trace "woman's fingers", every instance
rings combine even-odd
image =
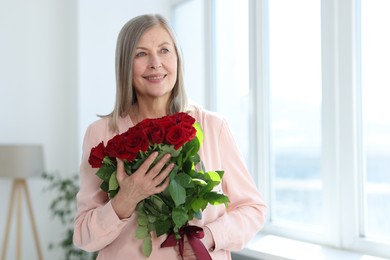
[[[159,175],[164,166],[169,160],[171,156],[170,154],[167,154],[163,156],[147,173],[150,177],[154,179],[157,175]]]
[[[146,174],[149,168],[152,164],[156,158],[158,154],[157,152],[153,152],[142,164],[134,174]]]
[[[124,164],[123,160],[117,159],[117,166],[116,177],[119,183],[121,183],[127,175],[125,172],[124,168]]]
[[[165,179],[167,178],[169,174],[172,170],[174,168],[174,164],[172,163],[170,163],[164,170],[160,171],[158,171],[158,175],[153,178],[154,181],[158,183],[162,183],[164,180]]]
[[[124,162],[121,160],[117,159],[117,179],[119,184],[121,188],[120,192],[125,192],[131,194],[134,199],[134,196],[141,200],[153,194],[161,193],[163,191],[168,187],[169,183],[169,177],[168,177],[174,166],[173,162],[166,166],[171,156],[168,154],[164,155],[159,161],[154,164],[152,168],[151,167],[159,153],[155,152],[150,155],[134,173],[129,176],[125,173]]]

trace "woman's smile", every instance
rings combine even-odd
[[[149,74],[151,75],[143,76],[143,78],[152,83],[159,83],[168,75],[166,74]]]

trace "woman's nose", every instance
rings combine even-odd
[[[156,55],[150,55],[150,60],[149,65],[150,63],[149,67],[152,69],[158,69],[162,67],[161,61],[159,57]]]

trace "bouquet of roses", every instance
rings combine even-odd
[[[152,248],[151,232],[156,232],[157,237],[168,233],[168,239],[160,246],[174,246],[179,240],[179,248],[181,255],[183,251],[183,236],[187,235],[196,254],[203,250],[199,248],[198,238],[203,238],[202,228],[187,225],[194,218],[201,219],[203,211],[208,204],[215,205],[224,203],[226,207],[229,201],[228,197],[212,190],[222,181],[223,171],[211,171],[197,170],[195,166],[201,163],[198,151],[203,139],[203,133],[199,123],[195,122],[194,118],[183,112],[156,119],[146,119],[123,133],[115,136],[107,142],[106,147],[102,142],[90,150],[89,164],[94,168],[99,168],[96,175],[102,179],[101,189],[109,194],[109,198],[113,198],[120,189],[116,177],[116,158],[124,160],[125,170],[129,176],[136,171],[152,152],[158,151],[155,163],[167,153],[171,154],[170,162],[174,162],[175,166],[169,176],[169,186],[164,192],[150,196],[139,203],[136,208],[138,225],[136,232],[136,237],[143,240],[142,251],[145,256],[150,256]]]

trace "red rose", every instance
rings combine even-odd
[[[132,128],[130,129],[144,129],[146,127],[150,127],[155,125],[154,119],[146,118],[148,119],[145,119],[140,122]]]
[[[181,124],[183,129],[185,132],[187,139],[187,141],[191,141],[195,138],[196,134],[196,130],[194,126],[193,128],[193,124],[190,124],[185,123]]]
[[[155,125],[161,128],[165,128],[165,129],[172,126],[176,124],[176,121],[174,117],[172,116],[166,116],[159,118],[155,120]]]
[[[126,156],[125,138],[124,134],[120,135],[117,135],[115,136],[107,142],[107,149],[106,147],[109,156],[113,158],[117,158],[124,159]]]
[[[150,126],[143,129],[144,133],[146,134],[149,141],[154,144],[160,144],[164,141],[165,137],[165,128],[160,127],[156,125],[152,126]]]
[[[108,156],[107,151],[103,143],[104,142],[101,142],[95,147],[91,149],[91,151],[88,162],[92,167],[93,168],[100,168],[103,164],[103,160],[107,154]]]
[[[187,124],[192,125],[195,123],[195,118],[194,118],[188,114],[183,112],[179,112],[181,113],[178,113],[174,115],[176,119],[176,122],[179,123]]]
[[[138,131],[129,131],[126,133],[124,143],[126,152],[130,153],[134,153],[136,154],[140,151],[144,152],[148,149],[149,145],[149,142],[146,135],[145,134],[141,129],[136,130]],[[136,129],[132,129],[130,130],[134,130]]]
[[[181,125],[176,125],[169,128],[165,139],[168,144],[174,145],[174,148],[177,150],[188,141],[192,140],[195,135],[192,136],[192,132],[190,128],[193,128],[193,126],[185,125],[179,124]],[[196,132],[195,128],[194,131]]]

